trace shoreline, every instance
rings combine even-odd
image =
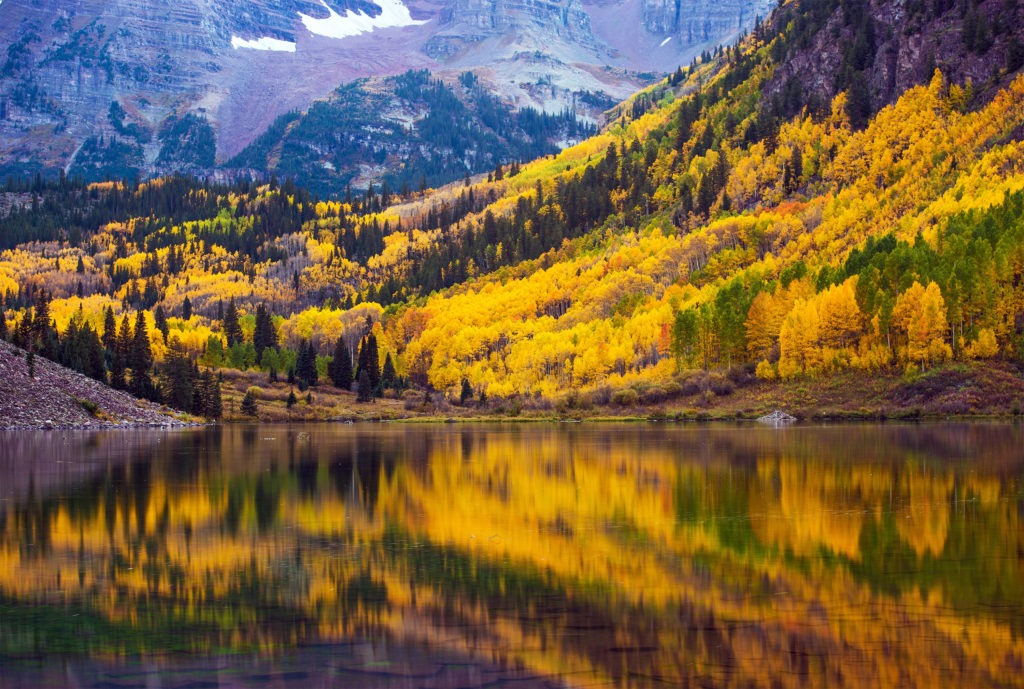
[[[1011,412],[946,415],[940,414],[916,414],[889,415],[884,413],[860,415],[819,414],[803,417],[797,417],[795,421],[776,425],[759,421],[759,417],[704,414],[680,414],[668,415],[655,411],[647,414],[575,416],[553,415],[504,416],[486,415],[383,417],[365,416],[361,417],[326,419],[301,416],[289,419],[257,419],[233,418],[217,422],[125,423],[108,423],[49,425],[0,425],[0,433],[51,431],[99,431],[180,430],[229,426],[258,425],[264,426],[386,424],[409,425],[475,425],[498,424],[526,425],[555,424],[606,425],[617,424],[667,424],[690,425],[721,424],[773,428],[801,427],[816,424],[879,424],[977,423],[990,422],[1024,422],[1024,415]]]

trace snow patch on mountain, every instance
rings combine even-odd
[[[659,47],[663,47],[671,41],[672,37],[673,36],[669,36],[663,40],[660,44]]]
[[[256,39],[246,39],[236,36],[232,36],[231,41],[231,45],[236,50],[240,48],[268,51],[287,52],[296,52],[296,44],[293,42],[267,37],[263,37]]]
[[[327,18],[318,19],[299,12],[302,22],[311,33],[329,38],[342,39],[373,31],[377,29],[421,25],[428,22],[425,20],[414,20],[406,6],[399,0],[375,0],[382,11],[378,16],[372,17],[361,11],[346,10],[345,15],[340,15],[322,0],[320,1],[330,14]]]

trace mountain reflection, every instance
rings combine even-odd
[[[176,432],[10,434],[0,444],[0,670],[30,658],[169,658],[178,651],[210,658],[242,653],[264,658],[324,644],[382,642],[396,655],[445,654],[571,685],[662,686],[1015,686],[1024,684],[1024,538],[1021,527],[1024,434],[1019,426],[988,425],[791,428],[631,426],[389,426],[229,427]]]

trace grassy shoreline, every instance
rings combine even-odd
[[[262,422],[271,423],[385,421],[402,423],[581,422],[590,423],[752,421],[779,408],[802,421],[906,421],[956,419],[995,419],[1020,417],[1024,402],[1024,371],[1014,364],[992,363],[955,363],[912,377],[885,373],[868,375],[846,371],[819,378],[769,382],[749,378],[716,392],[704,388],[671,396],[653,403],[617,405],[610,402],[599,404],[588,402],[585,395],[573,394],[554,400],[523,398],[487,401],[484,405],[473,399],[464,406],[424,392],[408,393],[406,399],[380,398],[370,402],[357,402],[354,394],[324,384],[303,392],[293,389],[299,401],[290,408],[285,403],[293,387],[285,383],[267,384],[265,377],[257,373],[225,372],[224,396],[225,422]],[[259,411],[255,419],[238,414],[242,396],[255,385]]]

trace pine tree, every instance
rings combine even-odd
[[[165,312],[162,305],[157,305],[157,306],[154,312],[154,322],[155,326],[161,333],[165,343],[167,343],[169,332],[169,327]]]
[[[104,328],[102,336],[102,344],[107,351],[113,353],[116,348],[117,342],[117,327],[112,307],[108,306],[105,311],[104,316]]]
[[[360,371],[358,381],[358,389],[357,402],[368,402],[374,400],[374,393],[372,384],[368,373],[365,369]]]
[[[286,403],[287,408],[290,409],[297,403],[297,399],[293,389],[289,394]]]
[[[186,295],[183,301],[182,308],[182,319],[187,321],[191,318],[192,314],[192,304],[188,296]]]
[[[128,361],[130,353],[133,339],[133,335],[130,318],[127,314],[123,316],[118,332],[117,350],[122,356],[127,367]]]
[[[29,377],[34,379],[35,375],[35,356],[34,352],[31,348],[27,351],[26,358],[26,363]]]
[[[220,419],[223,414],[223,409],[220,382],[212,377],[212,374],[207,370],[206,375],[210,375],[209,392],[209,399],[206,414],[207,417],[213,419]]]
[[[255,417],[258,413],[258,407],[255,396],[251,391],[247,391],[242,401],[240,409],[241,413],[246,416]]]
[[[239,324],[237,308],[233,297],[232,297],[222,320],[222,330],[227,341],[227,345],[230,349],[234,344],[243,342],[243,335]]]
[[[473,391],[468,379],[464,378],[463,377],[460,395],[460,404],[465,405],[467,401],[473,397]]]
[[[8,325],[7,327],[6,315],[1,305],[0,307],[0,340],[6,340],[9,338]]]
[[[268,348],[277,348],[277,334],[270,313],[262,303],[257,307],[255,319],[255,327],[253,335],[253,343],[256,354],[257,361],[261,360],[262,355],[264,350]]]
[[[170,341],[163,367],[164,386],[163,395],[164,402],[170,406],[185,411],[197,410],[201,414],[201,408],[197,409],[193,379],[193,369],[186,352],[176,337]],[[202,408],[203,404],[200,398],[198,406]]]
[[[50,322],[49,301],[49,297],[45,289],[40,289],[37,297],[32,325],[32,336],[34,340],[43,343],[47,341],[49,334]]]
[[[353,379],[352,361],[348,350],[343,339],[339,337],[336,344],[331,370],[332,381],[336,387],[345,390],[350,390]]]
[[[149,375],[149,369],[152,363],[152,355],[145,316],[145,311],[139,310],[137,315],[134,333],[132,338],[128,363],[132,372],[130,392],[137,397],[148,398],[153,396],[153,385]]]
[[[295,374],[298,380],[308,385],[316,385],[318,382],[318,372],[316,366],[316,353],[311,343],[307,341],[303,340],[300,346],[296,366]]]
[[[85,368],[84,373],[88,376],[98,381],[106,383],[106,374],[104,349],[99,337],[92,329],[88,322],[83,329],[82,334],[84,354],[83,356]]]
[[[372,332],[363,339],[360,347],[359,356],[359,375],[366,371],[372,384],[375,389],[380,383],[381,372],[379,361],[379,353],[375,337]]]
[[[382,370],[380,387],[384,389],[397,387],[398,382],[396,373],[390,353],[389,351],[386,356],[384,365]]]

